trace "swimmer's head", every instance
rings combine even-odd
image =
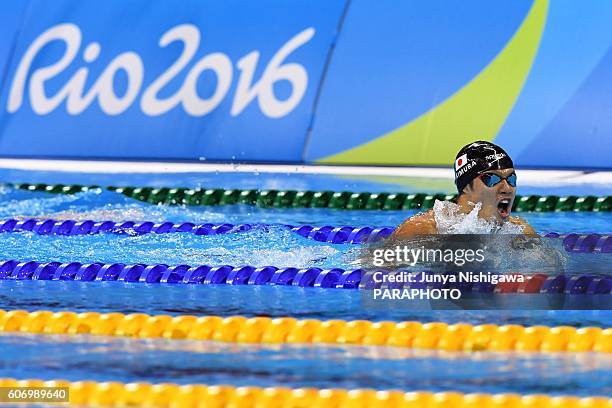
[[[513,168],[514,166],[512,161],[506,152],[500,147],[492,143],[484,141],[477,141],[463,147],[459,152],[456,157],[454,168],[455,172],[455,183],[460,195],[467,185],[481,174],[493,170],[501,170]]]
[[[512,160],[502,148],[492,143],[484,141],[477,141],[463,147],[457,155],[454,166],[455,174],[455,182],[460,196],[470,202],[482,202],[482,207],[479,213],[480,217],[502,221],[509,216],[516,192],[516,177]]]

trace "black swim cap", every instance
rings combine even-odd
[[[455,183],[460,195],[464,188],[474,179],[479,175],[487,171],[494,170],[500,170],[514,167],[513,162],[505,151],[500,147],[492,143],[485,141],[477,141],[463,147],[457,154],[454,166],[455,174]]]

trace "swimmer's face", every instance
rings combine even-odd
[[[516,187],[512,187],[505,179],[490,188],[478,176],[472,183],[465,188],[464,193],[469,201],[476,203],[481,201],[482,205],[479,215],[482,218],[496,221],[500,223],[505,222],[510,214],[516,192]],[[512,167],[508,169],[488,171],[484,174],[495,174],[504,178],[508,177],[515,171]]]

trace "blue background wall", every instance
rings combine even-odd
[[[505,147],[520,165],[555,167],[611,167],[612,149],[612,3],[605,1],[538,0],[468,1],[454,4],[443,0],[405,2],[352,0],[318,1],[184,1],[176,4],[138,0],[127,3],[117,0],[105,2],[58,0],[51,6],[42,0],[7,3],[0,12],[0,156],[75,157],[304,162],[347,164],[394,164],[451,165],[456,149],[474,138],[492,140]],[[195,53],[155,96],[162,101],[180,93],[185,96],[154,113],[147,92],[187,49],[181,40],[161,46],[161,36],[182,26]],[[51,29],[67,37],[46,42],[25,67],[29,50]],[[74,43],[75,54],[63,68],[40,79],[68,53],[67,38]],[[131,74],[120,68],[111,76],[110,66],[124,60]],[[202,107],[218,91],[222,97],[207,110]],[[130,84],[135,86],[132,99],[120,105]],[[208,62],[219,71],[205,69],[195,76],[198,65]],[[89,101],[78,102],[95,89]],[[107,83],[96,83],[106,75]],[[58,103],[45,102],[55,96]]]

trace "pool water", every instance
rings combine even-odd
[[[168,285],[139,283],[51,281],[22,281],[0,280],[0,308],[33,310],[40,309],[57,311],[64,310],[83,312],[92,310],[104,312],[163,314],[177,315],[182,314],[230,316],[234,315],[305,318],[382,321],[387,320],[398,321],[415,320],[423,322],[442,321],[448,323],[545,325],[549,326],[568,325],[576,327],[596,326],[609,327],[612,323],[612,314],[607,310],[410,310],[406,309],[378,310],[364,308],[357,290],[328,289],[279,286],[185,285]]]
[[[255,223],[306,224],[320,226],[326,225],[375,226],[396,226],[411,215],[415,214],[417,210],[396,211],[344,210],[321,208],[261,208],[245,205],[204,206],[198,207],[150,205],[110,191],[91,191],[70,195],[56,195],[40,192],[31,192],[9,188],[0,189],[0,219],[15,217],[29,217],[84,220],[88,219],[122,221],[133,221],[215,223]],[[551,232],[609,233],[612,229],[612,213],[592,212],[549,212],[537,213],[518,213],[524,218],[540,233]]]
[[[0,339],[0,377],[112,381],[137,381],[302,387],[327,387],[482,392],[504,392],[585,395],[612,395],[612,357],[595,353],[448,353],[388,347],[272,345],[248,345],[208,342],[129,339],[105,337],[11,334],[1,334]],[[104,234],[77,236],[44,236],[28,232],[0,234],[0,259],[46,262],[161,263],[169,265],[237,265],[311,267],[350,269],[359,253],[359,245],[320,242],[300,236],[280,224],[324,226],[396,226],[415,211],[354,211],[323,209],[265,209],[241,205],[210,207],[154,206],[108,191],[92,191],[71,195],[55,195],[4,188],[0,190],[0,219],[29,217],[57,219],[251,224],[268,224],[240,233],[204,236],[186,233],[131,235]],[[108,282],[36,281],[0,280],[0,309],[57,310],[160,314],[230,315],[334,319],[441,321],[450,323],[593,326],[611,327],[611,310],[379,310],[364,308],[358,290],[326,289],[277,286],[180,285]],[[539,232],[612,233],[612,213],[521,213]],[[410,183],[382,184],[369,180],[359,180],[281,175],[264,179],[267,188],[310,188],[363,191],[411,191]],[[4,173],[6,181],[53,182],[60,178],[66,183],[101,184],[127,184],[200,185],[192,176],[147,178],[141,175],[110,180],[108,175],[84,176],[31,173],[28,181],[23,173]],[[567,254],[570,270],[579,273],[590,266],[605,270],[611,263],[607,254]],[[240,178],[220,175],[204,179],[216,187],[235,187]],[[590,193],[601,195],[612,190],[611,186],[591,186]],[[589,193],[588,187],[580,185],[575,194]],[[261,187],[261,181],[245,187]]]
[[[438,391],[453,389],[462,392],[503,392],[565,394],[569,392],[582,396],[608,394],[612,392],[607,376],[612,359],[591,354],[530,355],[511,353],[446,353],[390,347],[336,346],[251,345],[210,342],[127,339],[106,337],[10,335],[0,337],[0,346],[3,351],[3,372],[9,372],[16,377],[29,377],[35,372],[38,377],[130,382],[136,379],[156,383],[170,381],[181,384],[195,383],[218,384],[328,388],[423,389]],[[45,350],[44,356],[39,352]]]

